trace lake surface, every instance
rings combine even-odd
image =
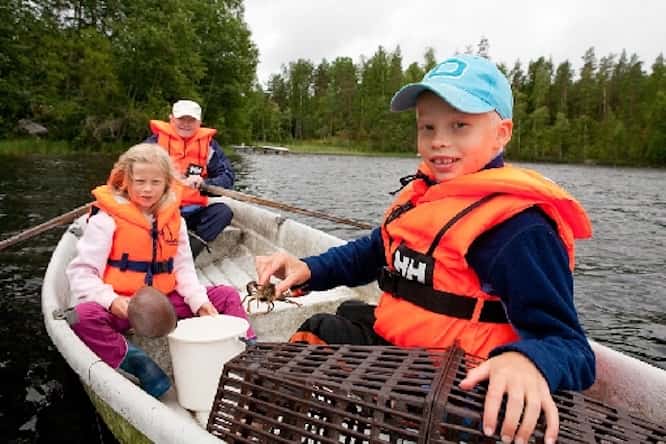
[[[539,164],[519,164],[539,171],[559,183],[580,200],[590,214],[594,231],[594,239],[578,242],[575,290],[576,304],[584,327],[594,340],[666,369],[666,171],[658,170]],[[40,304],[40,289],[49,256],[65,228],[57,228],[0,253],[0,406],[0,436],[11,443],[54,442],[114,442],[100,423],[71,371],[52,345],[43,326]],[[245,154],[233,163],[237,171],[237,189],[247,193],[343,217],[378,223],[392,197],[387,193],[399,187],[398,178],[414,172],[419,159],[304,155]],[[4,239],[89,201],[89,190],[104,181],[115,158],[107,155],[80,157],[0,156],[0,237]],[[288,215],[345,239],[351,239],[367,232],[308,217]]]

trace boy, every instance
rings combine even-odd
[[[512,133],[512,95],[508,81],[492,62],[479,57],[462,55],[452,57],[433,68],[420,83],[407,85],[395,94],[390,104],[394,112],[416,107],[418,151],[422,161],[416,174],[400,180],[404,189],[386,213],[382,226],[365,237],[302,260],[282,253],[256,258],[258,282],[263,285],[273,274],[284,279],[276,287],[276,293],[306,282],[311,290],[323,290],[339,285],[362,285],[377,279],[383,292],[377,308],[356,301],[341,304],[336,314],[318,314],[305,321],[290,340],[313,343],[392,344],[405,347],[445,347],[457,343],[468,353],[491,358],[469,372],[461,387],[468,390],[487,378],[489,382],[484,411],[484,432],[490,436],[497,429],[497,417],[503,396],[507,396],[506,415],[499,432],[503,442],[525,443],[531,435],[542,409],[547,423],[545,442],[555,442],[559,427],[558,413],[550,392],[559,389],[582,390],[594,382],[595,358],[578,320],[573,301],[574,238],[590,237],[591,226],[583,208],[560,187],[532,171],[504,165],[502,152]]]
[[[179,100],[173,104],[169,122],[150,120],[150,127],[153,134],[145,142],[159,144],[168,152],[181,176],[182,181],[186,187],[183,193],[181,211],[188,227],[196,236],[190,235],[190,244],[194,258],[203,250],[205,243],[214,240],[232,220],[233,214],[230,208],[223,203],[208,204],[208,198],[199,191],[202,184],[213,185],[232,189],[234,182],[234,171],[214,137],[216,133],[215,129],[201,127],[201,108],[198,103],[188,100]]]

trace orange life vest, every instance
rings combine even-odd
[[[150,126],[151,130],[157,137],[157,143],[167,151],[175,165],[178,172],[185,176],[191,168],[197,169],[202,177],[207,177],[207,165],[211,141],[216,133],[216,129],[206,128],[199,128],[189,139],[182,139],[168,121],[150,120]],[[183,186],[179,184],[183,188],[182,193],[182,205],[196,204],[204,206],[208,204],[208,198],[202,195],[198,190]]]
[[[507,319],[500,299],[483,291],[478,277],[464,258],[471,244],[484,232],[532,206],[538,206],[553,221],[567,251],[571,270],[574,266],[574,239],[591,237],[590,222],[582,206],[559,186],[534,171],[506,166],[488,169],[429,186],[424,179],[411,182],[386,212],[382,233],[388,267],[380,280],[380,287],[385,290],[375,311],[376,319],[374,326],[376,333],[395,345],[407,347],[447,347],[457,342],[466,352],[485,357],[496,346],[519,339]],[[420,171],[428,171],[423,164]]]
[[[115,292],[122,295],[131,296],[139,289],[145,286],[151,286],[166,294],[174,290],[176,284],[173,269],[173,262],[178,246],[181,219],[177,197],[173,191],[168,202],[162,206],[152,224],[139,209],[127,199],[114,193],[108,186],[104,185],[96,188],[92,192],[96,200],[93,207],[101,209],[112,217],[116,225],[111,249],[102,280],[113,287]]]

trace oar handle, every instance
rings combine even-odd
[[[62,224],[70,223],[78,217],[88,212],[93,203],[90,202],[47,221],[1,241],[0,242],[0,251],[18,243],[31,238]]]
[[[322,219],[337,223],[353,226],[360,229],[373,229],[374,225],[359,221],[339,217],[318,211],[301,208],[291,205],[262,198],[212,185],[205,184],[201,186],[201,190],[213,195],[228,197],[240,201],[253,203],[264,206],[280,209],[291,212]]]

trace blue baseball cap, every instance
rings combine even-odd
[[[503,119],[512,118],[513,98],[510,85],[507,79],[494,63],[483,57],[468,55],[456,55],[440,63],[427,73],[421,82],[409,84],[401,88],[393,97],[390,105],[392,111],[402,111],[415,107],[418,95],[425,91],[432,91],[457,110],[472,114],[479,114],[495,110]]]

